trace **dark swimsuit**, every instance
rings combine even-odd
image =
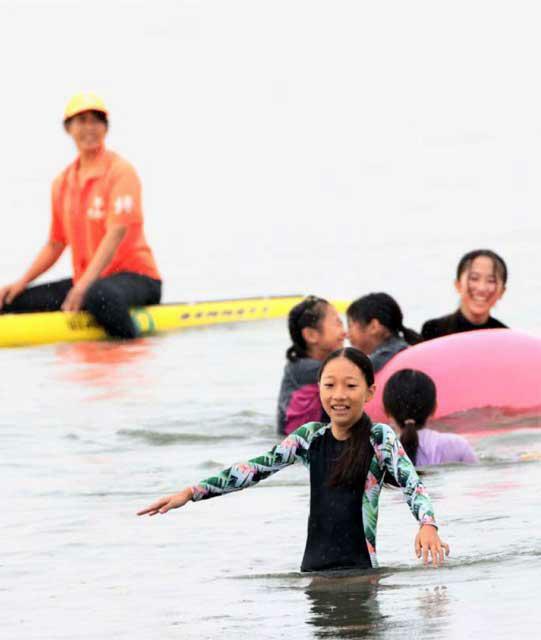
[[[369,569],[371,564],[363,533],[362,504],[362,488],[330,487],[329,482],[333,465],[343,452],[346,442],[335,439],[329,428],[320,439],[315,440],[310,448],[310,480],[311,488],[310,511],[308,523],[308,533],[301,571],[322,571],[330,569]]]
[[[421,332],[423,340],[428,340],[456,333],[482,329],[509,328],[497,319],[490,316],[486,322],[480,325],[471,323],[462,313],[459,309],[455,313],[435,319],[429,320],[424,323]]]

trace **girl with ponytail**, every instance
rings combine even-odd
[[[458,435],[438,432],[425,427],[427,421],[436,411],[436,388],[432,379],[420,370],[404,369],[393,374],[386,383],[383,394],[383,401],[385,412],[397,428],[401,442],[409,457],[416,466],[420,466],[458,462],[469,463],[478,463],[477,456],[466,439]]]
[[[286,363],[279,392],[277,418],[278,433],[287,435],[306,422],[321,420],[324,415],[320,400],[317,382],[319,369],[324,358],[331,352],[342,347],[346,335],[341,318],[335,308],[327,300],[314,296],[309,296],[290,310],[288,318],[288,326],[292,344],[286,351]]]
[[[389,294],[381,292],[366,295],[354,301],[347,310],[348,328],[349,339],[352,346],[366,353],[370,358],[377,373],[392,357],[409,346],[421,342],[421,337],[414,331],[403,325],[403,315],[399,305]]]
[[[164,514],[189,502],[204,500],[249,487],[290,465],[301,461],[310,471],[310,507],[307,538],[301,571],[362,570],[378,566],[375,550],[379,498],[384,479],[388,474],[402,490],[410,510],[420,525],[415,540],[416,555],[427,564],[430,558],[435,566],[442,563],[450,548],[439,539],[431,500],[403,447],[392,428],[384,424],[373,424],[364,410],[365,403],[372,398],[375,390],[373,366],[367,356],[356,349],[346,348],[331,352],[322,362],[319,374],[319,386],[321,402],[330,419],[330,424],[312,422],[302,425],[267,453],[231,467],[178,493],[162,498],[140,511],[139,515]]]

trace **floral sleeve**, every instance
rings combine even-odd
[[[380,423],[374,426],[372,430],[373,445],[380,468],[387,471],[394,477],[402,491],[413,515],[422,524],[430,524],[436,526],[434,511],[431,500],[412,463],[395,433],[389,426]]]
[[[300,427],[268,452],[260,456],[251,459],[243,463],[237,463],[215,475],[204,480],[192,487],[194,501],[206,499],[247,488],[253,485],[299,460],[306,464],[310,441],[317,427],[322,427],[317,423],[309,423]]]

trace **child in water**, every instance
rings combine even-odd
[[[430,555],[434,565],[439,565],[449,551],[448,545],[441,542],[437,531],[432,504],[426,491],[395,433],[387,424],[373,424],[363,409],[375,392],[373,367],[367,356],[352,347],[331,352],[322,363],[319,378],[321,402],[331,421],[329,425],[315,422],[303,425],[267,453],[243,463],[234,465],[218,474],[180,492],[160,499],[137,513],[151,516],[184,506],[190,501],[199,501],[246,488],[289,465],[299,461],[309,468],[311,493],[308,533],[301,571],[319,571],[343,569],[366,569],[377,566],[375,548],[379,497],[385,474],[390,474],[402,489],[407,502],[420,527],[415,542],[416,553],[428,564]]]
[[[460,297],[460,305],[458,310],[449,315],[426,321],[421,329],[422,339],[428,340],[456,333],[480,329],[507,328],[504,324],[490,315],[491,310],[505,293],[508,274],[506,263],[499,255],[490,250],[481,249],[469,252],[462,257],[458,265],[455,287]]]
[[[409,369],[403,369],[393,374],[386,383],[383,394],[383,403],[386,415],[397,425],[400,440],[409,458],[416,466],[420,466],[458,462],[467,463],[477,463],[478,459],[471,446],[465,438],[455,434],[441,433],[425,427],[427,420],[434,414],[437,405],[436,388],[432,378],[420,371]]]
[[[349,306],[346,313],[348,322],[348,335],[352,346],[364,352],[370,357],[376,373],[395,355],[409,346],[416,344],[422,340],[419,334],[403,325],[403,316],[400,306],[391,296],[385,293],[371,293],[356,300]]]
[[[314,296],[310,296],[291,309],[288,318],[288,324],[292,345],[286,352],[287,363],[284,370],[278,400],[277,425],[279,434],[289,434],[302,424],[313,421],[320,421],[323,415],[318,388],[318,372],[322,362],[329,353],[343,346],[346,334],[340,317],[336,309],[324,299]]]

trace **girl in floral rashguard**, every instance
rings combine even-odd
[[[320,394],[323,407],[330,418],[330,424],[311,422],[300,427],[267,453],[241,464],[236,464],[218,474],[180,492],[160,499],[138,513],[153,515],[183,506],[190,501],[199,501],[249,487],[287,466],[299,461],[309,468],[311,493],[307,540],[301,571],[319,571],[343,569],[365,569],[377,566],[376,551],[376,532],[379,497],[386,473],[392,476],[401,488],[410,509],[420,525],[415,544],[417,556],[438,566],[449,551],[448,546],[439,539],[431,501],[412,464],[393,430],[386,424],[372,424],[364,409],[364,404],[371,399],[375,390],[372,363],[363,353],[353,348],[345,348],[333,352],[323,361],[319,375]]]

